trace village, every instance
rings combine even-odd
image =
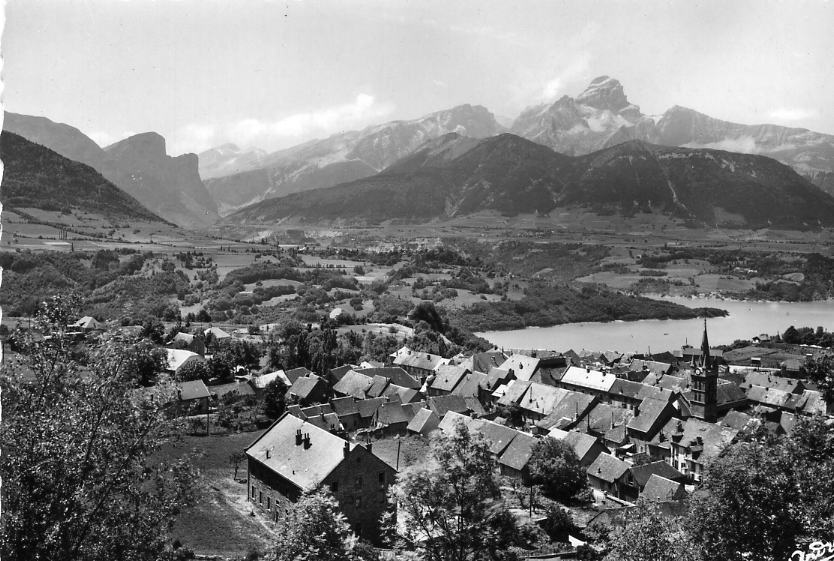
[[[806,361],[823,359],[829,352],[819,347],[776,344],[777,337],[755,336],[749,345],[726,350],[709,345],[708,324],[705,319],[701,344],[647,356],[614,352],[493,350],[444,356],[400,346],[383,361],[366,360],[358,364],[340,364],[317,373],[305,367],[275,369],[264,361],[234,365],[232,381],[194,379],[188,372],[202,372],[214,351],[242,340],[250,345],[262,344],[262,337],[251,329],[225,330],[215,326],[194,333],[178,332],[164,348],[166,369],[174,383],[166,398],[176,416],[186,418],[198,447],[200,437],[229,432],[250,435],[245,449],[226,451],[245,465],[245,486],[239,487],[252,514],[277,530],[292,519],[294,506],[305,494],[327,487],[356,535],[393,557],[391,529],[380,525],[385,514],[397,510],[388,497],[400,471],[424,459],[431,441],[450,437],[462,428],[485,439],[513,513],[526,523],[546,524],[549,506],[554,505],[568,515],[570,530],[551,542],[532,545],[527,557],[570,559],[603,546],[593,542],[601,527],[607,533],[624,524],[624,514],[648,500],[669,516],[678,516],[702,481],[708,464],[745,434],[789,435],[799,418],[832,417],[834,407],[805,375]],[[586,492],[558,503],[536,496],[530,466],[537,445],[552,438],[569,447],[581,467]],[[75,338],[103,337],[106,326],[87,316],[68,328]],[[277,395],[282,396],[268,418],[254,413]],[[385,332],[394,325],[367,325]],[[307,325],[309,333],[321,332],[322,327]],[[400,516],[396,528],[409,523]]]

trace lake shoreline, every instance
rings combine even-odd
[[[600,350],[614,349],[624,351],[646,352],[651,349],[658,351],[679,348],[685,344],[699,344],[703,329],[703,320],[699,318],[684,319],[644,319],[631,321],[615,320],[565,323],[546,327],[541,326],[507,330],[482,330],[474,333],[499,347],[510,348],[538,348],[551,350],[586,349]],[[714,345],[732,344],[736,340],[749,340],[756,335],[781,333],[791,325],[798,327],[823,327],[834,331],[834,300],[798,303],[792,302],[762,302],[691,298],[687,297],[664,297],[665,300],[684,305],[696,302],[702,307],[723,306],[728,315],[708,319],[710,342]]]

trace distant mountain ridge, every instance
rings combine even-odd
[[[69,125],[54,122],[46,118],[5,112],[3,129],[41,145],[71,160],[91,166],[109,181],[136,199],[149,209],[171,222],[185,227],[206,226],[217,220],[216,205],[200,179],[197,167],[197,155],[187,154],[173,158],[166,154],[165,140],[156,133],[143,133],[129,138],[103,149],[78,129]]]
[[[319,187],[326,187],[371,176],[412,152],[428,140],[453,132],[477,138],[493,136],[504,130],[487,109],[481,106],[463,105],[447,110],[439,111],[414,120],[396,121],[334,135],[322,140],[315,140],[267,155],[257,164],[257,168],[246,170],[234,175],[206,179],[206,186],[215,199],[222,214],[262,200]]]
[[[228,216],[229,222],[249,224],[274,222],[289,219],[314,222],[331,221],[378,223],[390,220],[424,222],[488,210],[505,214],[534,213],[545,214],[557,207],[583,206],[606,213],[657,212],[704,223],[753,227],[772,225],[797,227],[834,224],[834,199],[783,164],[767,157],[712,150],[658,146],[635,140],[583,156],[569,157],[515,135],[505,134],[481,140],[450,134],[430,142],[377,175],[340,185],[263,201]]]
[[[138,201],[111,183],[92,167],[69,159],[47,148],[8,131],[0,133],[0,154],[4,167],[0,199],[6,208],[35,208],[51,211],[65,211],[76,209],[101,214],[112,219],[124,219],[162,222],[161,218],[147,209]]]
[[[606,75],[593,80],[585,91],[575,98],[564,96],[555,102],[525,109],[513,123],[511,132],[570,155],[582,155],[631,140],[639,140],[660,145],[716,149],[769,156],[790,166],[812,179],[820,172],[834,172],[834,136],[803,129],[772,125],[746,125],[719,120],[685,107],[674,106],[660,116],[648,116],[641,113],[639,107],[629,102],[619,81]]]
[[[198,157],[199,161],[198,167],[200,176],[203,180],[230,175],[257,168],[268,153],[261,149],[244,150],[232,143],[227,143],[199,153]]]

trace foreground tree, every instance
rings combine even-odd
[[[541,486],[544,494],[553,499],[563,501],[569,500],[587,487],[587,475],[576,454],[571,447],[562,441],[552,438],[543,438],[538,441],[533,449],[529,464],[531,482]]]
[[[313,493],[306,495],[294,506],[286,528],[279,532],[278,542],[271,558],[274,561],[328,561],[333,560],[364,561],[372,559],[372,548],[364,547],[352,531],[344,516],[338,509],[338,504],[334,497],[324,488]]]
[[[160,557],[177,512],[188,502],[193,474],[187,460],[168,462],[157,460],[154,455],[171,434],[171,426],[159,405],[144,399],[135,391],[142,374],[136,371],[135,351],[131,345],[107,343],[89,351],[83,369],[72,360],[70,342],[62,336],[65,316],[73,316],[62,302],[50,302],[43,306],[34,324],[46,338],[18,334],[22,355],[3,365],[0,377],[3,393],[3,414],[0,429],[0,474],[3,484],[3,515],[0,527],[0,555],[4,560],[152,560]]]
[[[683,519],[664,515],[657,504],[640,500],[636,508],[625,514],[625,525],[615,531],[611,537],[613,546],[605,560],[611,561],[695,561],[697,554],[682,523]]]
[[[405,538],[409,546],[418,549],[428,561],[454,561],[508,559],[516,558],[510,549],[515,541],[516,531],[514,519],[502,500],[496,473],[496,463],[484,438],[471,434],[463,423],[459,422],[451,436],[433,441],[427,461],[402,471],[391,491],[391,501],[396,504],[405,520]]]
[[[793,512],[792,506],[797,504],[798,495],[790,459],[782,446],[773,446],[759,442],[743,442],[733,446],[710,464],[704,478],[703,491],[694,497],[688,525],[704,550],[721,559],[742,561],[746,559],[773,560],[788,559],[795,546],[795,541],[800,529],[798,521]]]

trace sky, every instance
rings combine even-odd
[[[773,123],[834,134],[834,0],[546,0],[300,0],[7,0],[2,41],[4,109],[44,117],[76,126],[103,146],[135,133],[157,131],[167,139],[169,153],[198,152],[226,142],[272,150],[390,120],[409,119],[464,103],[481,104],[504,119],[514,119],[525,107],[579,94],[595,76],[608,75],[620,80],[629,99],[647,114],[660,114],[673,105],[687,106],[717,118],[748,124]]]

